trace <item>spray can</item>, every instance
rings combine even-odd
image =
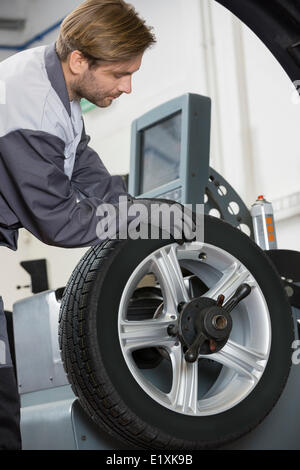
[[[251,213],[253,224],[255,242],[264,250],[277,249],[277,244],[273,212],[272,204],[269,202],[261,195],[257,199],[255,203],[251,207]]]

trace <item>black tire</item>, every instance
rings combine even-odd
[[[89,250],[82,259],[74,271],[66,288],[61,307],[60,324],[60,346],[65,369],[73,389],[87,413],[101,428],[132,447],[143,449],[191,449],[215,448],[234,440],[255,428],[266,416],[275,405],[285,386],[291,364],[291,345],[294,338],[291,310],[279,277],[272,264],[262,250],[245,235],[225,222],[205,215],[205,242],[225,250],[241,261],[256,279],[266,299],[271,319],[272,341],[268,363],[262,377],[252,392],[241,402],[226,412],[210,416],[192,417],[174,412],[160,405],[142,390],[131,374],[123,357],[119,342],[117,320],[120,298],[128,278],[139,263],[155,250],[170,243],[170,240],[111,240]]]

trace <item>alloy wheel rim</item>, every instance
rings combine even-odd
[[[204,416],[217,414],[232,408],[245,399],[254,389],[261,378],[268,363],[271,341],[271,324],[267,303],[257,282],[248,269],[235,257],[222,249],[206,243],[191,242],[180,245],[173,243],[155,251],[148,256],[138,265],[129,278],[123,291],[119,307],[118,324],[120,347],[126,363],[132,375],[142,389],[153,399],[161,405],[175,412],[191,416]],[[191,300],[188,284],[182,273],[182,268],[187,269],[207,285],[208,289],[203,296],[216,300],[219,294],[225,295],[225,299],[229,299],[240,285],[245,282],[251,286],[251,294],[238,305],[232,313],[233,327],[227,342],[219,352],[208,355],[199,355],[199,360],[194,363],[185,362],[182,345],[177,337],[168,335],[169,326],[177,326],[179,317],[178,305]],[[158,317],[147,320],[128,321],[127,316],[129,301],[142,278],[149,273],[154,274],[161,288],[163,299],[163,307]],[[155,371],[147,376],[139,369],[133,357],[132,352],[151,347],[160,348],[169,361],[170,385],[169,390],[160,389],[154,379]],[[213,366],[220,366],[213,382],[204,393],[201,389],[201,371],[198,366],[204,358]]]

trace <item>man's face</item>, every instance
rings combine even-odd
[[[125,93],[129,94],[132,90],[132,75],[140,68],[142,60],[143,54],[142,54],[129,61],[120,62],[112,64],[104,64],[95,69],[91,69],[87,67],[79,74],[75,78],[70,85],[73,96],[78,99],[84,98],[99,107],[103,107],[104,108],[110,106],[113,100]]]

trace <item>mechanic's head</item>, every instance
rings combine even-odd
[[[87,0],[81,4],[65,18],[61,26],[59,37],[56,43],[57,53],[62,63],[68,89],[71,99],[85,98],[96,105],[102,107],[106,107],[110,105],[113,99],[124,93],[131,93],[131,75],[140,68],[143,55],[146,49],[156,42],[151,30],[139,16],[133,7],[122,0]]]

